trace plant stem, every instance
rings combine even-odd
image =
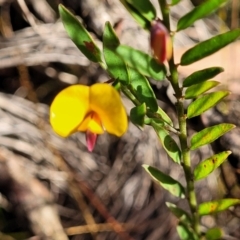
[[[130,85],[127,86],[121,85],[121,89],[124,94],[133,102],[135,106],[140,106],[141,104],[141,103],[137,98],[136,93],[132,86]],[[161,115],[155,112],[153,112],[149,110],[147,110],[146,116],[150,118],[150,119],[154,119],[155,118],[160,120],[164,122],[164,124],[163,128],[175,134],[179,135],[179,134],[178,130],[177,130],[168,123],[164,121],[164,120],[161,116]],[[146,121],[147,122],[148,122],[147,118]],[[150,122],[147,124],[150,124],[151,120]]]
[[[191,165],[190,152],[187,141],[187,129],[186,116],[184,113],[183,98],[179,98],[181,99],[177,99],[176,107],[177,111],[179,125],[180,133],[179,137],[182,153],[182,165],[184,170],[187,186],[187,197],[189,202],[190,208],[192,215],[193,221],[192,226],[198,236],[199,236],[199,219],[197,205],[196,192],[195,194],[193,175],[191,169]]]
[[[139,101],[128,88],[128,87],[125,86],[121,84],[121,89],[122,91],[128,98],[129,99],[133,102],[135,106],[138,106],[142,104],[139,102]]]
[[[179,125],[180,134],[179,135],[179,139],[181,147],[182,155],[182,165],[185,175],[187,185],[186,190],[187,197],[192,215],[192,226],[195,232],[200,239],[200,231],[198,210],[197,207],[198,207],[196,195],[194,187],[194,183],[193,174],[191,170],[190,150],[188,146],[187,125],[186,118],[187,118],[184,112],[184,99],[183,95],[182,88],[180,88],[179,83],[177,67],[174,62],[174,55],[169,62],[170,74],[171,74],[169,79],[172,86],[175,92],[175,96],[177,100],[176,107]],[[163,22],[166,27],[170,32],[169,8],[167,5],[166,0],[158,0],[162,11],[163,18]]]
[[[182,90],[177,83],[178,83],[178,75],[176,66],[174,63],[173,57],[172,59],[169,63],[170,67],[171,78],[170,81],[175,91],[177,101],[176,106],[177,113],[179,125],[180,134],[179,137],[181,147],[182,155],[182,165],[184,170],[187,186],[187,195],[192,215],[193,219],[193,221],[192,226],[198,236],[200,236],[199,223],[199,219],[197,205],[197,200],[195,191],[194,186],[194,182],[193,175],[191,169],[190,149],[188,148],[187,124],[186,120],[187,118],[184,112],[184,97],[182,97]]]

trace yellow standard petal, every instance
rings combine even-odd
[[[128,125],[127,115],[124,107],[121,100],[119,93],[110,85],[102,83],[98,83],[90,86],[90,106],[91,110],[97,114],[101,121],[106,131],[117,136],[122,136],[126,132]]]
[[[66,137],[75,132],[76,132],[78,127],[82,122],[89,111],[90,104],[89,103],[89,87],[82,85],[73,85],[63,90],[56,96],[51,105],[50,110],[50,122],[52,126],[54,131],[59,135],[63,137]]]

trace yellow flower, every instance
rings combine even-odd
[[[50,122],[54,131],[59,135],[63,137],[67,137],[77,131],[86,132],[87,147],[89,151],[93,150],[98,134],[103,134],[105,129],[108,132],[117,136],[121,136],[126,132],[128,124],[126,112],[123,105],[119,94],[111,85],[103,83],[98,83],[89,87],[84,85],[73,85],[63,90],[56,96],[51,105],[50,110]]]

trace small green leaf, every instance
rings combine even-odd
[[[156,112],[158,110],[158,106],[156,98],[154,92],[151,87],[151,86],[146,78],[134,69],[130,68],[127,70],[129,70],[130,84],[135,91],[138,99],[141,103],[146,103],[147,107],[149,107],[152,111]]]
[[[179,236],[181,240],[199,240],[199,239],[192,229],[187,225],[182,222],[180,222],[177,227],[177,231]]]
[[[215,227],[215,228],[210,229],[207,231],[205,235],[206,239],[207,240],[218,240],[223,238],[223,230],[219,228]]]
[[[211,67],[209,68],[203,69],[195,72],[190,75],[185,79],[183,83],[183,87],[188,87],[193,85],[196,84],[203,82],[210,79],[214,77],[220,73],[224,71],[224,69],[220,67]]]
[[[227,209],[232,206],[239,204],[240,204],[240,199],[234,199],[228,198],[230,199],[223,199],[209,202],[205,202],[199,205],[199,210],[198,208],[199,215],[203,216],[204,215],[214,214],[215,213],[226,210]]]
[[[165,66],[158,63],[155,59],[151,57],[147,54],[140,51],[132,48],[128,46],[120,45],[116,50],[117,54],[118,54],[123,58],[127,65],[135,69],[140,73],[145,76],[154,78],[156,80],[164,80],[166,74],[166,70]]]
[[[191,224],[192,220],[191,222],[191,218],[190,216],[187,212],[182,209],[177,207],[176,205],[169,202],[166,202],[167,207],[171,210],[171,211],[179,220],[184,222],[188,224]]]
[[[159,107],[158,108],[157,114],[159,114],[163,121],[171,126],[173,126],[173,122],[172,121],[165,111]]]
[[[152,4],[149,0],[127,0],[128,3],[132,5],[133,8],[137,9],[138,12],[145,18],[150,22],[156,18],[156,11]]]
[[[94,62],[103,63],[102,54],[100,50],[97,46],[96,44],[89,33],[74,15],[62,5],[60,3],[59,8],[59,10],[60,16],[65,28],[67,33],[70,38],[84,55],[90,60]]]
[[[199,148],[199,147],[210,143],[214,141],[235,127],[235,125],[231,124],[223,123],[210,127],[206,128],[199,132],[193,135],[191,139],[191,148],[189,149],[193,150]]]
[[[120,42],[115,32],[110,23],[111,22],[106,22],[105,25],[103,36],[104,47],[113,49],[117,48],[120,44]]]
[[[172,0],[171,5],[172,6],[173,6],[179,3],[181,0]]]
[[[196,7],[191,11],[185,15],[180,19],[179,20],[177,26],[177,31],[179,31],[187,28],[192,25],[195,21],[203,18],[210,14],[214,11],[218,9],[223,3],[227,2],[227,0],[209,0]]]
[[[154,120],[152,120],[151,124],[156,132],[161,142],[163,147],[166,151],[169,156],[173,159],[173,161],[179,164],[180,164],[181,158],[181,152],[178,146],[172,137],[170,136],[168,131],[163,128],[162,124],[158,125],[158,123]]]
[[[184,188],[179,182],[167,175],[163,173],[159,170],[155,168],[145,164],[143,166],[145,170],[149,173],[151,177],[155,180],[165,189],[175,196],[182,198],[186,197],[185,196],[185,193]]]
[[[227,96],[230,93],[227,91],[217,91],[219,92],[215,92],[207,94],[206,94],[200,97],[190,104],[187,110],[187,117],[190,118],[197,116],[201,114],[217,104],[220,100]]]
[[[197,84],[193,85],[187,88],[185,94],[185,99],[191,99],[195,98],[209,90],[213,88],[219,84],[219,82],[215,81],[206,81],[208,82],[204,82]]]
[[[225,151],[214,155],[207,159],[206,159],[198,164],[195,169],[194,172],[194,178],[196,181],[202,179],[206,177],[222,164],[227,158],[231,153],[231,151]]]
[[[144,125],[144,120],[146,113],[146,105],[144,102],[142,105],[132,108],[130,112],[130,119],[132,123],[138,126],[143,127]]]
[[[208,40],[202,42],[198,44],[192,48],[188,50],[182,55],[180,64],[184,66],[184,65],[188,65],[199,60],[212,54],[229,44],[235,40],[240,36],[240,29],[235,29],[222,34],[216,36]]]
[[[112,84],[113,87],[118,91],[122,90],[121,89],[121,85],[119,81],[117,80],[119,79],[115,79]]]
[[[147,19],[135,8],[125,0],[120,0],[120,1],[132,16],[143,29],[149,30],[151,26],[151,22]]]
[[[104,57],[108,68],[107,69],[110,74],[113,78],[118,79],[121,83],[126,84],[128,84],[129,80],[128,70],[126,65],[122,58],[117,55],[116,56],[115,50],[120,43],[112,27],[109,22],[106,22],[103,35],[103,47]]]

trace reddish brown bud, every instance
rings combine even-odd
[[[163,63],[166,59],[167,60],[171,59],[172,55],[172,41],[169,33],[167,29],[162,23],[161,21],[154,21],[152,22],[151,31],[150,41],[152,52],[153,50],[153,56],[157,59],[159,63]]]

